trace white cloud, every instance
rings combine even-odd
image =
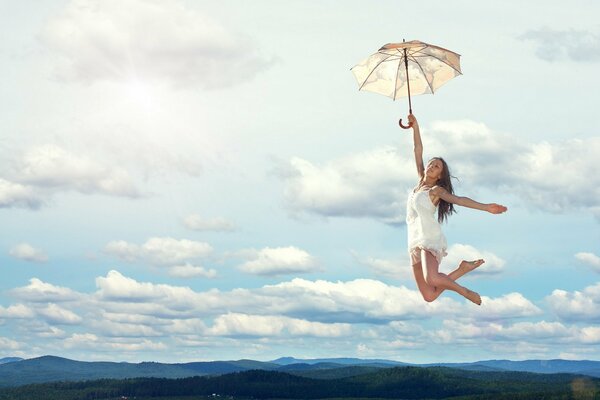
[[[596,326],[588,326],[590,327],[585,327],[581,329],[579,337],[582,343],[587,344],[600,344],[600,327]]]
[[[179,0],[150,1],[130,0],[125,3],[118,0],[105,0],[101,2],[86,0],[72,0],[61,13],[50,19],[41,34],[41,39],[56,55],[56,74],[60,80],[89,83],[104,81],[156,80],[180,88],[192,86],[211,88],[234,85],[251,79],[259,72],[269,67],[271,63],[259,55],[256,47],[249,39],[234,33]]]
[[[525,317],[529,317],[539,315],[543,313],[541,309],[535,305],[521,294],[514,292],[495,298],[490,298],[486,296],[482,296],[482,305],[472,310],[473,315],[484,320],[492,320]]]
[[[214,303],[210,302],[211,295],[204,296],[200,293],[195,292],[188,287],[181,287],[162,284],[155,284],[148,282],[139,282],[134,279],[126,277],[117,271],[111,269],[105,277],[96,277],[97,290],[96,295],[100,301],[113,303],[102,303],[108,312],[139,314],[163,317],[189,317],[203,309],[213,307]]]
[[[290,281],[264,287],[255,291],[256,295],[282,299],[282,301],[272,301],[267,309],[289,315],[300,315],[323,321],[366,322],[411,319],[424,319],[443,310],[453,309],[459,306],[455,301],[447,298],[442,298],[433,303],[424,303],[422,297],[418,291],[409,289],[403,286],[391,286],[377,280],[363,279],[358,279],[346,282],[333,282],[322,280],[312,281],[296,278]]]
[[[484,124],[466,120],[454,121],[439,121],[432,123],[430,129],[423,128],[424,134],[423,138],[426,157],[442,155],[448,163],[452,174],[460,178],[467,188],[510,188],[510,193],[521,199],[530,207],[556,213],[579,209],[585,209],[600,218],[600,177],[586,172],[595,169],[600,148],[600,137],[566,140],[554,143],[545,142],[529,143],[510,135],[492,131]],[[297,157],[292,158],[287,164],[276,167],[284,183],[283,190],[284,201],[290,210],[296,213],[306,212],[324,216],[368,217],[387,223],[403,223],[405,215],[406,192],[416,184],[417,179],[411,151],[404,149],[401,153],[393,147],[383,147],[337,159],[319,166]],[[483,202],[492,201],[496,199],[476,199]],[[456,194],[469,196],[469,192]],[[590,194],[582,197],[582,191]]]
[[[208,243],[188,240],[184,239],[178,240],[171,238],[149,238],[142,246],[143,255],[154,264],[171,264],[193,259],[204,257],[211,253],[213,249]]]
[[[21,326],[33,335],[50,338],[65,338],[65,346],[70,349],[108,351],[149,351],[195,345],[212,346],[225,340],[244,341],[248,337],[260,337],[265,346],[283,340],[314,340],[318,338],[347,338],[348,345],[355,346],[368,341],[370,349],[392,355],[399,350],[412,350],[429,344],[442,345],[450,342],[462,347],[487,341],[495,346],[539,346],[543,343],[562,344],[572,346],[600,343],[600,330],[590,326],[578,327],[552,321],[509,323],[514,318],[532,318],[543,314],[539,308],[519,293],[511,293],[494,298],[483,297],[483,306],[477,307],[455,296],[442,295],[435,303],[425,303],[418,291],[369,279],[346,281],[307,280],[298,278],[288,281],[252,289],[240,288],[224,291],[214,289],[195,291],[188,287],[137,281],[114,270],[96,279],[98,289],[95,293],[78,294],[77,300],[58,306],[51,298],[62,299],[66,288],[58,288],[33,279],[30,286],[47,289],[51,294],[41,295],[45,290],[30,290],[28,300],[35,302],[0,308],[0,319],[9,324],[17,317]],[[433,330],[421,321],[434,316],[448,320],[441,329]],[[88,333],[68,333],[51,325],[79,325]],[[166,337],[168,342],[154,342],[147,338]],[[23,288],[17,288],[10,293],[23,295]],[[586,293],[593,294],[596,289],[586,288]]]
[[[592,62],[600,60],[600,34],[584,30],[559,30],[546,28],[535,30],[530,30],[519,37],[520,39],[534,42],[535,46],[535,54],[543,60],[553,62],[567,59],[578,62]]]
[[[0,318],[19,318],[17,319],[31,318],[35,315],[32,309],[22,304],[16,304],[5,308],[5,307],[0,306]]]
[[[196,214],[191,214],[184,218],[183,222],[186,227],[192,230],[201,231],[209,231],[226,232],[230,232],[235,230],[234,224],[223,218],[213,218],[207,219],[200,216]]]
[[[215,318],[213,327],[209,328],[206,333],[221,336],[235,336],[239,335],[260,336],[280,336],[286,332],[290,335],[297,336],[336,337],[347,335],[351,332],[351,327],[349,324],[337,323],[329,324],[317,322],[313,322],[305,320],[280,316],[274,316],[254,315],[235,313],[229,313]]]
[[[213,269],[207,269],[201,266],[195,266],[187,263],[183,265],[175,266],[169,268],[169,275],[176,277],[183,278],[201,277],[208,278],[215,278],[217,275],[217,271]]]
[[[546,340],[557,342],[566,342],[570,340],[577,340],[579,332],[575,329],[569,328],[558,322],[548,322],[544,321],[536,322],[521,322],[506,326],[495,322],[485,322],[479,321],[472,323],[467,323],[449,320],[444,320],[442,329],[435,331],[432,336],[435,340],[444,343],[478,341],[501,342],[499,341],[516,342],[524,341],[533,343]]]
[[[84,155],[70,152],[59,146],[50,144],[33,147],[26,151],[4,170],[4,174],[11,176],[0,177],[0,208],[20,207],[34,209],[40,208],[52,195],[62,191],[74,191],[85,194],[100,194],[123,197],[136,198],[141,196],[131,177],[124,169],[105,165]]]
[[[122,240],[117,241],[112,241],[107,244],[104,249],[105,253],[116,256],[121,259],[128,262],[134,262],[141,257],[141,251],[139,245],[132,244]]]
[[[304,273],[316,271],[318,267],[315,258],[305,251],[292,246],[273,248],[267,247],[257,251],[252,251],[248,256],[254,259],[239,266],[240,271],[258,275],[276,275],[296,273]]]
[[[350,251],[356,261],[360,264],[368,267],[373,270],[374,273],[379,275],[402,280],[410,280],[414,279],[413,269],[408,256],[398,259],[384,259],[372,257],[366,257],[360,256],[356,251]]]
[[[163,335],[158,330],[151,326],[135,323],[121,323],[108,320],[104,320],[100,321],[96,321],[90,324],[90,327],[94,328],[94,332],[101,333],[105,336],[112,337],[154,337]],[[161,329],[160,324],[156,328]]]
[[[73,312],[57,305],[53,303],[49,303],[46,307],[36,309],[36,313],[40,315],[49,323],[54,324],[58,324],[71,325],[78,324],[82,322],[82,318]]]
[[[205,257],[211,253],[213,249],[208,243],[183,239],[179,240],[168,237],[154,237],[148,239],[144,244],[140,245],[132,244],[125,241],[112,241],[107,244],[104,249],[105,253],[116,256],[127,262],[132,262],[140,260],[154,265],[163,266],[172,266],[178,263]]]
[[[140,340],[137,338],[133,338],[132,341],[122,340],[110,340],[92,333],[76,333],[68,337],[63,342],[65,348],[70,348],[94,350],[115,351],[119,352],[138,351],[150,350],[163,351],[167,348],[162,342],[153,342],[146,339]]]
[[[8,338],[2,337],[0,337],[0,347],[4,350],[17,350],[21,348],[21,346],[18,342]]]
[[[546,299],[554,313],[560,318],[567,321],[584,321],[595,322],[600,321],[600,283],[596,283],[595,285],[589,286],[582,291],[576,291],[570,292],[558,289],[554,290]]]
[[[54,338],[61,339],[65,337],[67,335],[65,331],[56,327],[52,326],[48,326],[46,330],[42,331],[39,331],[35,332],[38,337],[47,338]]]
[[[108,167],[83,155],[70,153],[58,146],[49,144],[33,148],[26,152],[16,166],[15,178],[18,182],[25,183],[39,189],[58,190],[74,190],[87,194],[98,193],[135,198],[141,196],[128,173],[124,170],[116,167]]]
[[[283,195],[287,206],[294,213],[307,211],[318,215],[329,216],[371,217],[387,223],[400,223],[404,221],[406,195],[409,187],[416,182],[417,177],[413,161],[399,155],[396,148],[388,146],[348,156],[319,166],[298,157],[292,158],[287,165],[280,165],[276,167],[278,174],[284,181]]]
[[[25,261],[36,262],[44,262],[48,261],[48,257],[42,250],[34,248],[34,247],[27,243],[20,243],[14,247],[10,250],[9,254],[14,257]]]
[[[7,208],[18,207],[36,209],[40,207],[43,203],[42,197],[37,193],[33,187],[24,185],[6,180],[7,179],[0,178],[0,208]]]
[[[467,277],[471,277],[485,275],[493,275],[498,274],[504,271],[505,261],[493,253],[488,251],[482,251],[470,245],[460,244],[454,244],[448,248],[448,255],[444,259],[442,263],[445,269],[453,270],[459,265],[462,260],[471,261],[479,259],[484,259],[485,263],[468,274]]]
[[[38,303],[51,302],[62,302],[71,301],[79,299],[81,295],[69,288],[57,286],[42,281],[36,278],[32,278],[27,286],[16,288],[11,290],[10,293],[16,297],[25,301]]]
[[[580,252],[575,255],[575,258],[584,263],[588,265],[596,272],[600,272],[600,257],[592,253],[586,252]]]

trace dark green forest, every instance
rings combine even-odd
[[[396,367],[356,376],[342,378],[322,379],[308,378],[275,371],[254,370],[209,377],[205,376],[175,379],[157,378],[139,378],[120,380],[108,379],[78,382],[61,382],[29,385],[0,389],[0,400],[16,400],[45,399],[49,400],[102,399],[184,399],[229,398],[240,399],[427,399],[481,400],[496,399],[519,400],[600,399],[600,379],[568,374],[541,374],[518,372],[493,372],[471,371],[439,367],[426,368],[410,367]]]

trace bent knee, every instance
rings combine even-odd
[[[437,296],[432,294],[426,294],[428,295],[423,295],[423,299],[427,302],[430,303],[436,300]]]

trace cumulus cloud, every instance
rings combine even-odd
[[[196,214],[191,214],[184,218],[183,222],[186,227],[192,230],[201,231],[231,232],[235,230],[234,224],[223,218],[203,218]]]
[[[580,327],[556,321],[525,321],[513,323],[513,319],[533,318],[543,314],[538,307],[520,293],[510,293],[494,298],[484,297],[481,308],[450,295],[444,295],[433,303],[425,303],[418,291],[370,279],[358,279],[347,281],[308,280],[299,278],[251,289],[237,288],[226,291],[215,289],[196,291],[188,287],[140,281],[113,270],[96,279],[97,291],[90,293],[78,293],[33,279],[29,287],[13,289],[10,293],[24,302],[0,308],[0,318],[5,325],[19,318],[19,325],[34,336],[49,338],[60,338],[67,349],[111,351],[157,351],[180,346],[206,346],[225,341],[243,341],[249,337],[260,337],[266,345],[277,341],[331,339],[341,338],[352,346],[367,342],[373,350],[392,355],[400,349],[414,349],[426,345],[442,345],[449,343],[468,346],[475,342],[486,341],[504,346],[540,345],[544,343],[561,343],[567,345],[586,345],[600,343],[600,329],[588,325]],[[446,319],[441,329],[433,330],[421,321],[435,317]],[[591,287],[585,290],[588,297],[599,289]],[[169,338],[167,342],[156,342],[153,338]],[[80,327],[81,332],[72,332],[74,326]],[[54,325],[70,327],[62,330]]]
[[[107,340],[107,338],[91,333],[74,333],[63,341],[65,347],[70,348],[111,351],[122,352],[150,350],[163,351],[166,349],[166,345],[161,342],[156,342],[146,339],[141,340],[137,338],[133,338],[129,340],[125,339],[119,339]]]
[[[534,30],[530,30],[519,36],[519,39],[533,42],[535,46],[535,53],[540,59],[552,62],[557,61],[568,60],[578,62],[595,62],[600,61],[600,34],[585,30],[578,30],[574,29],[566,30],[559,30],[548,28]]]
[[[169,268],[169,275],[176,277],[183,278],[200,277],[211,278],[215,278],[217,275],[217,271],[214,269],[207,269],[201,266],[195,266],[191,264],[187,263],[183,265],[174,266]]]
[[[440,154],[448,161],[452,174],[459,177],[466,187],[491,189],[510,188],[510,193],[522,200],[526,205],[549,212],[558,213],[581,209],[587,210],[600,219],[600,176],[588,175],[586,171],[595,170],[597,156],[600,152],[600,138],[572,139],[553,143],[547,142],[527,143],[510,135],[492,131],[484,124],[466,120],[453,121],[439,121],[432,123],[423,139],[427,157]],[[411,152],[400,152],[390,146],[350,155],[319,165],[297,157],[292,158],[286,163],[280,163],[276,168],[283,183],[283,196],[286,206],[294,213],[309,213],[329,217],[368,217],[387,223],[398,224],[404,222],[406,197],[409,190],[416,184],[417,178]],[[581,192],[588,192],[590,196],[581,196]],[[469,196],[469,192],[456,194]],[[477,199],[484,202],[488,199]]]
[[[100,2],[88,0],[72,0],[60,14],[51,18],[41,33],[40,39],[56,56],[55,70],[58,78],[65,81],[91,83],[99,81],[128,81],[136,79],[164,82],[178,88],[193,86],[208,89],[234,85],[251,79],[259,72],[269,67],[272,62],[261,56],[255,44],[247,38],[233,32],[179,0],[144,1],[140,0],[129,0],[125,3],[118,0],[108,0]]]
[[[16,180],[38,188],[61,190],[74,190],[85,194],[98,193],[117,196],[132,197],[139,197],[140,193],[127,172],[119,168],[106,166],[83,155],[71,153],[56,145],[44,145],[33,148],[26,152],[16,166]]]
[[[294,157],[287,163],[280,163],[275,168],[276,174],[284,180],[283,196],[288,209],[293,213],[308,212],[323,216],[371,217],[392,224],[404,222],[405,205],[408,187],[416,182],[417,177],[413,161],[399,155],[397,149],[387,146],[348,156],[321,165],[317,165],[298,157]]]
[[[595,272],[600,272],[600,257],[594,254],[595,253],[584,252],[580,252],[575,255],[575,258],[582,262],[583,263],[590,266]]]
[[[147,240],[142,247],[142,251],[145,257],[155,264],[168,264],[177,263],[182,261],[204,257],[211,253],[213,249],[208,243],[188,240],[184,239],[178,240],[171,238],[161,238],[155,237]]]
[[[303,250],[292,246],[273,248],[267,247],[258,251],[252,250],[245,252],[247,257],[252,259],[239,266],[240,270],[251,274],[262,275],[270,275],[270,276],[295,273],[306,273],[318,270],[316,259],[307,252]]]
[[[25,261],[36,262],[42,263],[48,261],[48,257],[42,250],[34,248],[34,247],[27,243],[22,243],[17,245],[10,250],[9,254],[14,257]]]
[[[172,266],[178,263],[205,257],[211,253],[213,249],[208,243],[195,241],[184,239],[179,240],[168,237],[151,237],[144,244],[140,245],[129,243],[125,241],[111,241],[105,247],[104,252],[108,254],[116,256],[125,261],[129,262],[142,261],[147,262],[153,265],[164,266]]]
[[[96,278],[96,284],[99,289],[98,294],[105,299],[115,300],[142,301],[168,297],[176,296],[184,291],[187,297],[194,292],[190,289],[186,288],[178,288],[167,285],[155,285],[151,283],[140,283],[133,279],[124,276],[116,270],[110,270],[106,277],[100,277]]]
[[[44,282],[37,278],[31,278],[29,285],[13,289],[9,292],[15,297],[28,302],[38,303],[53,302],[65,302],[77,300],[81,297],[81,294],[69,288],[57,286]]]
[[[0,337],[0,348],[7,350],[17,350],[21,348],[21,346],[18,342],[8,338],[2,337]]]
[[[0,208],[11,208],[16,207],[23,208],[38,209],[44,202],[42,196],[36,192],[34,188],[30,186],[24,185],[0,178]]]
[[[491,298],[486,296],[482,296],[482,306],[472,310],[472,314],[477,318],[488,320],[496,320],[501,319],[529,317],[542,314],[542,310],[521,294],[515,292],[513,293],[509,293],[497,298]]]
[[[112,196],[135,198],[141,197],[141,193],[135,185],[131,176],[124,169],[106,165],[83,154],[76,154],[56,145],[48,144],[31,148],[25,152],[4,170],[5,177],[0,177],[0,208],[11,208],[15,207],[37,209],[44,205],[55,193],[67,191],[74,191],[85,194],[102,194]]]
[[[596,322],[600,321],[600,282],[582,289],[582,291],[576,291],[570,292],[558,289],[553,291],[546,299],[552,310],[558,317],[566,321],[583,321]]]
[[[82,318],[73,312],[69,310],[59,306],[53,303],[49,303],[46,307],[41,307],[36,309],[36,313],[42,316],[49,324],[69,325],[79,324],[82,320]]]
[[[95,295],[105,311],[112,315],[122,313],[153,317],[188,318],[200,316],[221,315],[228,312],[257,315],[280,315],[326,323],[341,322],[367,322],[426,318],[449,309],[461,308],[454,300],[444,298],[435,303],[425,304],[418,292],[404,287],[389,286],[380,281],[364,279],[345,282],[313,281],[296,278],[290,281],[254,289],[245,289],[239,288],[224,293],[215,289],[203,292],[195,292],[191,288],[137,281],[112,270],[104,277],[97,277],[96,282],[98,289]]]
[[[215,318],[213,326],[207,330],[208,334],[223,336],[277,336],[282,335],[285,331],[293,336],[337,337],[347,335],[351,332],[351,324],[338,323],[328,324],[281,316],[274,316],[254,315],[235,313],[229,313]]]
[[[577,340],[578,332],[576,329],[569,328],[558,322],[521,322],[513,324],[504,325],[496,322],[482,322],[466,323],[450,320],[444,320],[442,329],[433,332],[432,339],[437,342],[446,343],[461,343],[477,341],[483,341],[498,342],[502,341],[515,342],[523,341],[534,342],[546,340],[564,342],[570,340]]]
[[[392,278],[404,280],[408,280],[413,279],[413,270],[408,255],[404,257],[395,259],[385,259],[373,257],[368,257],[362,256],[355,251],[351,251],[351,254],[358,263],[371,269],[375,274]]]
[[[402,286],[397,287],[388,285],[380,281],[368,279],[360,279],[344,282],[340,281],[334,282],[323,280],[312,281],[298,278],[274,285],[268,285],[254,292],[260,296],[287,299],[283,302],[274,302],[269,308],[278,312],[293,316],[310,316],[317,320],[331,322],[335,321],[368,322],[427,318],[443,310],[458,307],[457,303],[450,299],[444,298],[434,303],[425,304],[419,292]]]
[[[480,259],[484,259],[486,263],[469,273],[466,277],[473,277],[485,275],[495,275],[504,271],[505,261],[493,253],[488,251],[481,251],[470,245],[460,244],[454,244],[448,248],[448,256],[444,260],[442,264],[446,269],[453,269],[459,265],[462,260],[470,261]]]
[[[6,307],[0,306],[0,318],[20,319],[31,318],[35,315],[34,311],[29,307],[23,304],[16,304]]]

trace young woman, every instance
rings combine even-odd
[[[483,264],[485,260],[462,261],[458,267],[448,275],[438,271],[442,259],[446,254],[447,243],[440,224],[451,214],[455,212],[453,205],[457,205],[497,214],[507,211],[506,207],[495,203],[485,204],[477,202],[467,197],[461,197],[454,195],[449,168],[445,161],[439,157],[432,158],[425,167],[422,156],[423,149],[418,122],[412,113],[408,118],[412,124],[414,143],[414,153],[419,180],[418,184],[408,197],[406,219],[408,231],[408,247],[414,274],[418,288],[426,302],[433,302],[446,289],[455,291],[477,305],[481,305],[481,298],[479,294],[456,283],[457,279]]]

